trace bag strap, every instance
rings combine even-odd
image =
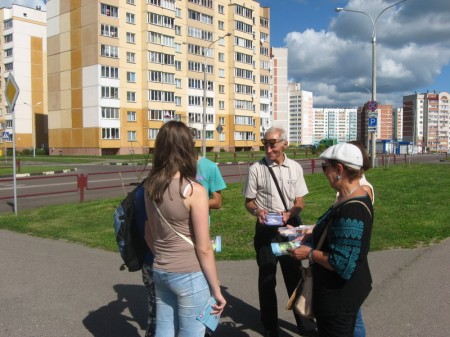
[[[269,171],[273,179],[283,204],[285,208],[285,211],[288,212],[288,208],[285,200],[281,190],[278,183],[278,180],[277,180],[272,168],[268,165],[268,161],[267,163],[265,156],[263,159],[263,160]]]
[[[326,226],[319,240],[317,247],[314,249],[319,250],[320,250],[322,246],[328,231],[330,221]]]
[[[160,211],[156,204],[154,200],[152,200],[153,203],[159,216],[163,222],[167,226],[177,235],[193,246],[195,246],[194,245],[191,239],[185,236],[184,234],[180,233],[174,229],[172,225],[167,221]]]
[[[372,218],[372,214],[368,206],[363,202],[359,200],[351,200],[349,201],[345,204],[355,203],[359,203],[363,205],[367,210],[369,213],[371,218]]]

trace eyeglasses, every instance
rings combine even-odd
[[[331,164],[322,163],[321,166],[322,164],[322,168],[323,172],[325,172],[328,165],[329,167]]]
[[[275,147],[277,143],[282,142],[280,141],[284,141],[284,139],[276,140],[278,139],[261,139],[261,141],[264,146],[268,145],[270,147]]]

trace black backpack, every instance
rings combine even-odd
[[[143,227],[146,220],[143,183],[140,183],[133,191],[129,192],[126,198],[121,201],[114,214],[114,222],[115,236],[119,251],[124,263],[120,266],[120,270],[128,269],[131,272],[137,271],[141,269],[145,258],[149,250],[146,242],[143,236]],[[141,207],[140,212],[136,208]],[[142,227],[140,232],[139,226]]]

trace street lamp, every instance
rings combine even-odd
[[[203,121],[202,127],[203,125],[202,132],[202,149],[203,157],[206,157],[206,126],[207,120],[206,122],[207,112],[206,110],[207,104],[207,58],[206,51],[210,49],[212,45],[225,37],[231,36],[230,32],[220,37],[209,44],[207,48],[203,48],[204,63],[203,66],[204,77],[203,84]]]
[[[373,19],[372,15],[366,12],[362,11],[339,7],[334,10],[337,12],[341,12],[345,11],[363,14],[369,17],[372,23],[372,100],[376,102],[376,25],[381,15],[387,10],[397,5],[408,0],[402,0],[391,5],[385,8],[377,15],[375,19]],[[375,166],[376,153],[375,140],[375,132],[373,132],[372,141],[372,153],[371,151],[372,159],[372,166]]]
[[[26,102],[24,102],[24,104],[30,106],[32,111],[31,110],[32,116],[32,143],[33,153],[33,157],[35,157],[36,147],[35,122],[35,114],[33,111],[33,107],[42,104],[42,102],[39,102],[33,105],[30,104]]]

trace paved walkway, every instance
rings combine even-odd
[[[104,337],[138,337],[144,335],[146,320],[146,293],[141,281],[141,274],[119,271],[120,259],[118,254],[60,241],[37,238],[0,229],[0,337],[83,337],[87,336]],[[369,257],[374,281],[374,289],[364,305],[363,310],[369,337],[409,336],[446,337],[450,326],[450,284],[449,280],[450,238],[437,245],[410,250],[393,250],[371,253]],[[260,336],[260,330],[257,294],[257,270],[255,261],[218,262],[220,278],[229,304],[221,323],[213,336],[220,337]],[[284,310],[287,297],[280,286],[279,295],[280,324],[283,330],[283,337],[296,336],[292,313]]]

